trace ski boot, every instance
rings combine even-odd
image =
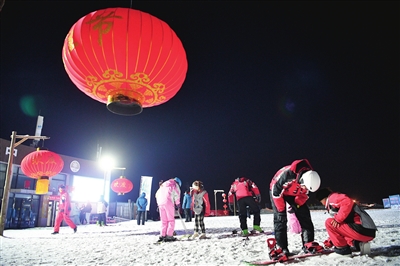
[[[282,248],[278,248],[276,245],[276,240],[273,238],[269,238],[268,240],[267,238],[267,243],[269,250],[269,256],[271,260],[280,262],[284,262],[288,260],[288,259],[287,255],[283,252]]]
[[[363,242],[355,240],[353,240],[353,246],[351,247],[352,251],[359,252],[360,252],[360,255],[369,255],[370,253],[370,243],[368,242]]]
[[[249,229],[243,229],[241,233],[242,236],[245,237],[250,235],[249,231],[247,230]]]
[[[256,233],[263,233],[264,232],[260,226],[258,225],[254,225],[253,227],[253,231],[256,231]]]

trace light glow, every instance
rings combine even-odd
[[[104,180],[91,177],[87,177],[74,175],[73,178],[73,186],[74,188],[72,193],[71,194],[71,201],[85,202],[89,201],[90,202],[95,202],[99,201],[100,197],[103,193],[104,184]]]

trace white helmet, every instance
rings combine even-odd
[[[320,178],[320,177],[317,172],[311,170],[306,172],[301,176],[300,180],[300,184],[304,185],[309,191],[313,192],[317,191],[320,186],[321,181]]]

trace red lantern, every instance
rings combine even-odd
[[[222,193],[222,197],[225,198],[226,196],[226,194],[224,193]]]
[[[36,183],[36,194],[45,194],[48,192],[49,178],[58,174],[63,169],[64,163],[61,157],[57,154],[53,152],[46,150],[38,150],[25,156],[21,163],[21,169],[24,174],[29,177],[36,179],[38,179]]]
[[[128,179],[124,176],[120,176],[120,178],[114,180],[111,184],[111,189],[119,195],[123,195],[126,193],[130,192],[133,188],[133,183]]]
[[[147,13],[128,8],[108,8],[101,10],[95,11],[81,18],[73,25],[65,39],[63,48],[62,57],[66,71],[73,83],[88,96],[102,103],[107,103],[107,107],[111,112],[122,115],[135,115],[142,112],[142,108],[160,105],[173,97],[181,87],[186,77],[187,67],[186,53],[181,42],[172,29],[163,21]]]

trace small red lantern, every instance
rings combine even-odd
[[[128,179],[124,176],[120,176],[119,178],[114,180],[111,184],[111,189],[119,195],[123,195],[126,193],[130,192],[133,188],[133,183]]]
[[[107,103],[108,110],[114,113],[122,115],[135,115],[142,112],[142,108],[160,105],[175,96],[181,87],[186,77],[187,67],[186,53],[180,40],[172,29],[163,21],[147,13],[129,8],[108,8],[93,12],[79,19],[71,28],[65,39],[62,53],[62,57],[65,69],[72,82],[83,92],[90,97],[102,103]]]
[[[27,176],[31,178],[38,179],[36,183],[36,194],[46,194],[48,191],[49,182],[49,178],[58,174],[63,169],[64,163],[61,157],[57,154],[53,152],[46,150],[38,150],[37,151],[30,153],[24,157],[21,163],[21,169],[23,173]]]
[[[224,193],[222,193],[222,197],[225,198],[226,196],[226,194]]]

